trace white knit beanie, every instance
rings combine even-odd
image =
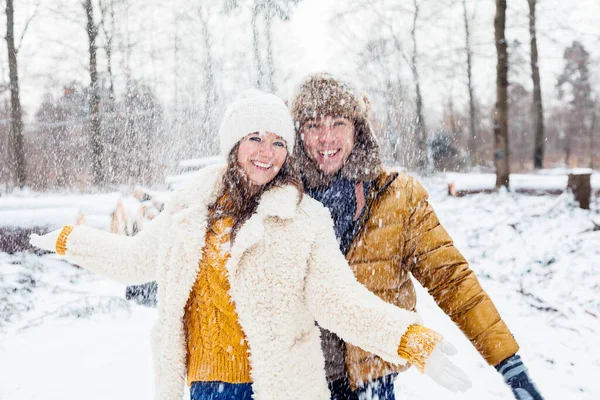
[[[288,153],[292,155],[295,139],[295,129],[291,115],[285,103],[275,95],[256,90],[246,90],[234,102],[227,107],[219,132],[221,154],[226,158],[233,147],[244,137],[251,133],[258,132],[269,132],[277,134],[287,142]]]

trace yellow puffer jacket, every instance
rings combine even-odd
[[[433,209],[428,202],[427,192],[416,179],[402,173],[385,171],[380,174],[375,187],[371,189],[366,198],[366,209],[360,222],[360,229],[347,255],[348,260],[358,280],[383,300],[409,310],[415,310],[416,296],[409,274],[413,275],[429,292],[441,308],[463,332],[489,364],[495,365],[517,352],[519,347],[491,300],[481,286],[466,260],[454,246],[452,240],[440,223]],[[366,352],[357,347],[346,344],[346,359],[351,385],[355,388],[370,380],[406,369],[385,362],[375,355]]]

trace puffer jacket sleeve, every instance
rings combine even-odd
[[[327,210],[321,209],[310,224],[319,227],[313,241],[308,266],[305,289],[306,300],[308,308],[320,326],[335,333],[345,341],[360,347],[379,356],[385,360],[402,366],[407,361],[398,355],[398,347],[405,332],[410,325],[422,323],[417,313],[402,309],[385,302],[368,290],[357,281],[339,247],[336,240],[330,215]]]
[[[169,219],[168,213],[165,211],[145,226],[143,230],[133,237],[119,235],[84,226],[76,226],[66,239],[66,251],[65,258],[69,261],[93,272],[98,273],[125,284],[136,284],[148,282],[156,279],[156,270],[157,260],[162,238]]]
[[[440,223],[428,200],[428,194],[421,184],[411,177],[408,188],[411,210],[406,226],[403,260],[403,264],[428,291],[442,309],[464,333],[489,364],[495,365],[516,353],[519,346],[488,295],[482,288],[477,278],[465,259],[455,246],[449,235]]]

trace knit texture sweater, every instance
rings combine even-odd
[[[208,228],[198,275],[185,308],[184,320],[187,343],[187,379],[188,385],[195,381],[203,382],[216,381],[231,383],[251,383],[250,367],[246,337],[239,323],[235,307],[229,294],[230,288],[225,267],[229,257],[230,232],[234,222],[231,218],[222,218],[214,221]]]

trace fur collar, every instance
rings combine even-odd
[[[212,202],[216,201],[218,195],[222,188],[222,178],[225,171],[225,166],[221,164],[206,167],[197,172],[184,187],[173,194],[171,202],[171,209],[173,213],[177,213],[186,210],[198,208],[206,209]],[[256,213],[264,217],[275,217],[283,219],[289,219],[294,217],[297,207],[299,194],[298,189],[290,185],[280,187],[275,187],[263,193],[259,202]]]
[[[188,256],[187,265],[198,265],[197,260],[201,259],[201,250],[204,245],[205,231],[207,227],[206,219],[208,206],[216,200],[222,188],[222,178],[225,171],[225,165],[218,165],[204,168],[194,175],[185,186],[173,195],[170,207],[177,228],[186,239],[184,244],[185,252]],[[226,268],[230,277],[235,277],[238,272],[239,262],[243,254],[261,240],[265,233],[265,220],[272,218],[287,220],[296,217],[298,206],[298,189],[290,185],[280,187],[275,187],[263,193],[255,212],[240,228],[230,250],[231,256],[227,263]],[[189,269],[190,273],[186,280],[191,287],[195,278],[196,269]]]

